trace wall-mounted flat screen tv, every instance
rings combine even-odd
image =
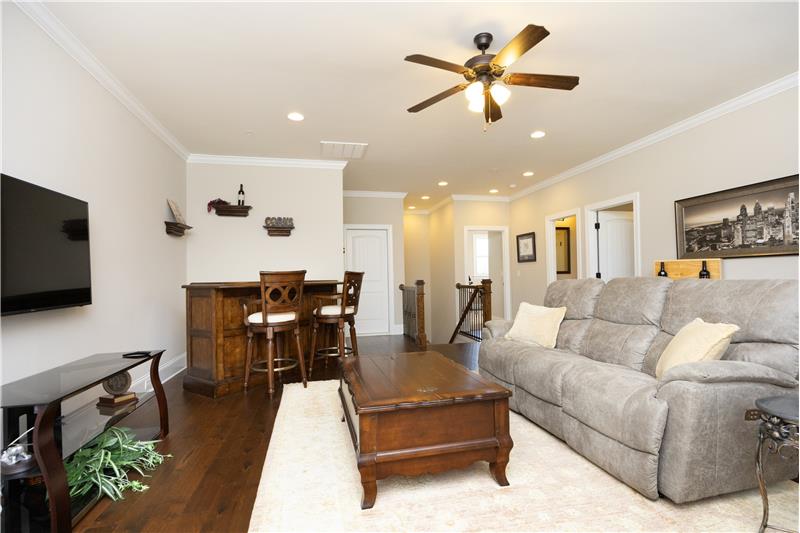
[[[0,186],[0,224],[0,280],[2,293],[1,312],[6,315],[91,304],[91,285],[88,210],[87,202],[2,174]]]

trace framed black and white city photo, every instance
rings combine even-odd
[[[531,232],[529,233],[521,234],[516,236],[517,246],[517,262],[536,262],[535,232]]]
[[[798,254],[798,174],[777,179],[681,200],[675,201],[675,215],[678,258],[724,258]]]

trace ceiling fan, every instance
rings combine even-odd
[[[501,107],[511,95],[505,85],[513,85],[568,90],[572,90],[579,82],[579,78],[575,76],[517,73],[505,73],[506,69],[521,56],[550,34],[544,27],[530,24],[526,27],[495,55],[486,53],[493,39],[492,33],[483,32],[476,35],[473,40],[481,53],[467,60],[463,66],[428,56],[416,54],[405,57],[406,61],[451,71],[463,75],[466,81],[448,89],[408,109],[412,113],[418,112],[454,94],[464,91],[470,103],[469,110],[476,112],[483,112],[486,123],[494,123],[502,118]]]

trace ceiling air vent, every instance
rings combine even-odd
[[[320,141],[322,158],[333,159],[347,159],[349,160],[362,159],[368,146],[368,143],[338,142],[339,141]]]

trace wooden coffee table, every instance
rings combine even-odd
[[[509,485],[505,472],[513,442],[509,434],[509,418],[508,399],[511,395],[510,391],[471,372],[437,352],[426,352],[380,355],[363,355],[343,359],[339,393],[355,450],[363,489],[362,510],[373,507],[377,493],[376,481],[394,475],[418,475],[465,467],[476,461],[488,461],[491,473],[499,485]]]

